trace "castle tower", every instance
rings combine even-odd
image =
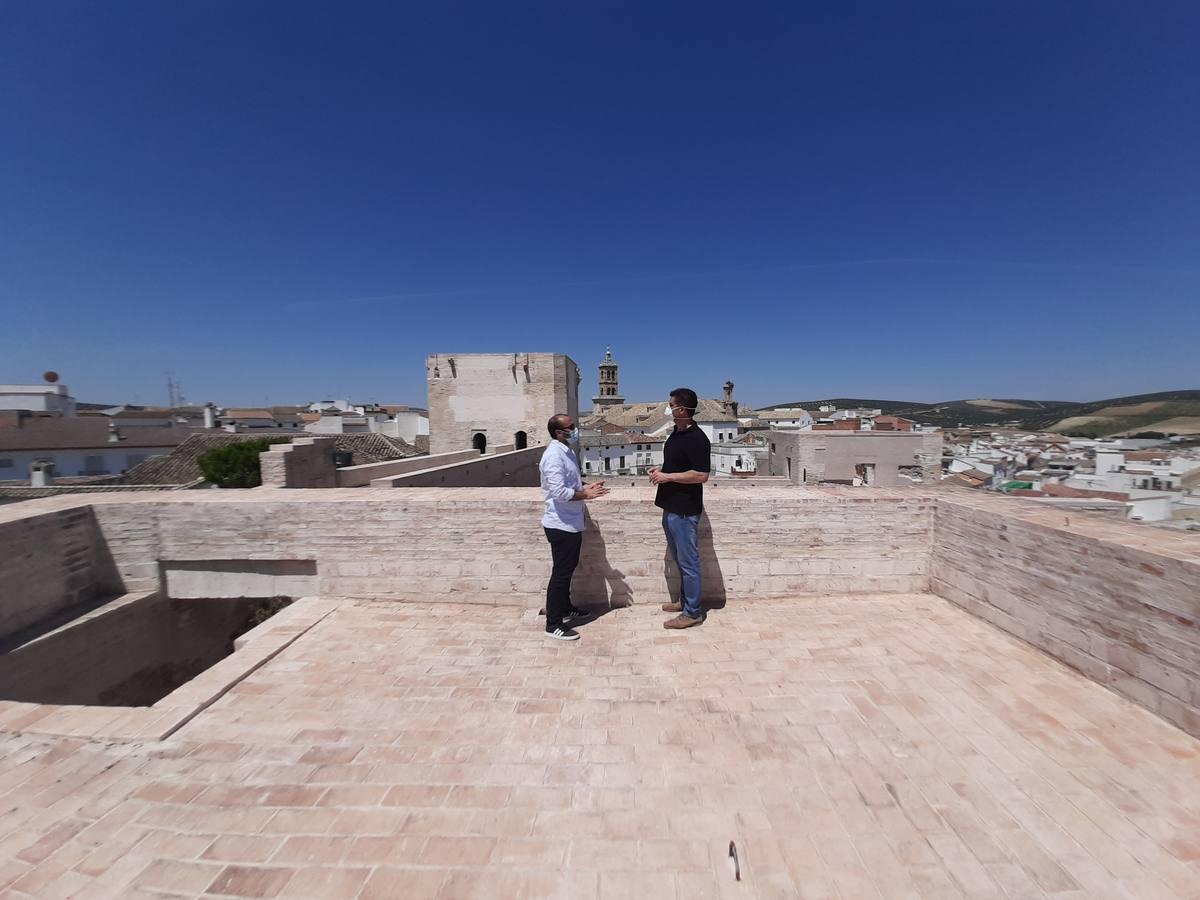
[[[722,405],[725,412],[736,417],[738,412],[738,403],[733,398],[734,382],[727,380],[724,385],[724,396]]]
[[[612,359],[611,347],[607,347],[603,362],[599,366],[599,394],[593,397],[593,410],[624,403],[624,398],[619,395],[618,373],[619,365]]]
[[[507,353],[441,353],[430,355],[426,360],[430,435],[430,452],[434,454],[472,448],[485,453],[498,447],[523,448],[546,444],[549,438],[545,424],[551,416],[562,413],[578,418],[578,368],[575,362],[563,354],[528,352]]]

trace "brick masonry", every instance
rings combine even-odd
[[[61,509],[23,516],[19,513],[0,520],[0,640],[51,615],[119,591],[120,580],[87,500],[74,496]],[[133,537],[141,528],[131,522],[129,533]],[[30,502],[29,511],[36,509],[36,502]],[[60,504],[68,498],[49,501]],[[17,512],[15,506],[6,511]]]
[[[539,463],[545,447],[535,446],[519,450],[499,448],[483,456],[471,450],[472,457],[450,462],[446,464],[428,466],[372,484],[377,487],[458,487],[537,487],[540,483]],[[458,454],[443,454],[442,457],[454,457]],[[435,462],[441,458],[430,457]]]
[[[1184,728],[1200,735],[1197,707],[1200,664],[1200,544],[1195,537],[1047,509],[1013,499],[964,491],[759,487],[711,491],[701,540],[708,603],[840,593],[933,591]],[[541,499],[536,488],[443,489],[414,487],[403,491],[366,489],[217,491],[55,498],[0,509],[0,621],[26,623],[102,586],[154,591],[161,583],[161,561],[313,561],[318,594],[399,601],[445,601],[533,607],[541,604],[550,559],[540,525]],[[589,507],[589,527],[574,589],[580,603],[654,604],[671,595],[659,514],[646,488],[620,488]]]
[[[562,353],[446,353],[430,355],[426,360],[431,453],[437,454],[471,448],[476,435],[482,435],[488,448],[515,444],[517,432],[523,432],[528,446],[545,444],[549,437],[545,426],[550,416],[562,412],[578,418],[578,388],[580,376],[576,363]]]
[[[295,437],[290,444],[274,444],[260,455],[260,467],[263,486],[282,488],[334,488],[338,482],[333,454],[336,438],[332,436]]]
[[[935,520],[931,586],[933,591],[1194,734],[1200,736],[1200,540],[1196,536],[1155,530],[1093,516],[1046,509],[1014,499],[963,491],[947,491],[939,498]]]

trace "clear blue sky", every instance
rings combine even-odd
[[[0,381],[30,381],[54,367],[81,400],[163,403],[168,368],[193,402],[284,403],[333,396],[422,404],[426,352],[540,350],[568,352],[584,369],[583,397],[595,392],[595,365],[611,342],[629,399],[654,399],[681,383],[714,397],[731,377],[743,402],[761,404],[838,395],[936,401],[976,396],[1088,399],[1200,385],[1200,2],[1177,2],[580,3],[54,2],[0,4]]]

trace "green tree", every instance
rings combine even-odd
[[[222,488],[246,488],[259,486],[262,482],[259,455],[272,444],[289,442],[291,438],[263,438],[233,443],[207,451],[198,457],[197,462],[206,479]]]

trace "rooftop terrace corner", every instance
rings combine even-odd
[[[1199,734],[1200,542],[1194,535],[1138,529],[1127,524],[960,490],[809,488],[733,485],[712,492],[701,539],[709,602],[740,602],[832,592],[933,592],[1034,645],[1194,734]],[[56,498],[0,509],[0,545],[11,549],[0,562],[5,601],[0,606],[0,635],[8,634],[91,594],[167,590],[186,581],[226,596],[245,589],[271,564],[300,566],[286,584],[294,594],[408,601],[442,601],[537,607],[549,566],[536,523],[541,500],[536,488],[410,488],[403,491],[361,489],[216,491]],[[642,488],[617,487],[606,500],[591,505],[583,558],[574,589],[583,602],[613,606],[660,602],[668,596],[658,511]]]
[[[0,846],[0,885],[20,895],[396,897],[1194,896],[1199,879],[1200,741],[1196,710],[1200,541],[970,492],[761,486],[712,491],[702,541],[708,600],[718,608],[702,628],[677,636],[662,631],[656,604],[667,595],[658,512],[642,489],[622,488],[594,504],[577,589],[597,614],[578,646],[546,646],[536,616],[548,567],[537,520],[541,496],[533,489],[269,490],[53,498],[0,509],[0,576],[6,625],[96,593],[140,591],[215,596],[282,579],[326,605],[282,636],[166,735],[108,741],[97,708],[0,704],[7,838]],[[738,847],[743,881],[731,880],[729,841]]]

